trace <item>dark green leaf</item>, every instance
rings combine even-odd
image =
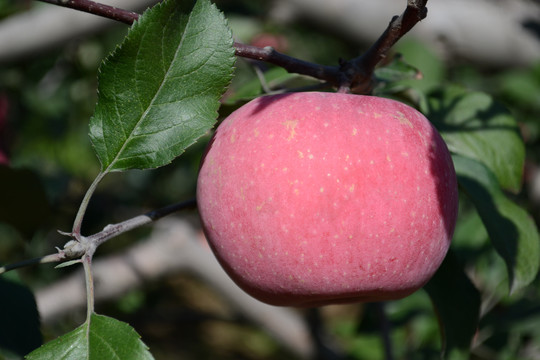
[[[42,342],[39,315],[34,297],[31,291],[24,286],[11,281],[0,279],[0,348],[5,349],[22,356],[40,346]]]
[[[457,87],[448,87],[442,90],[432,94],[429,100],[430,109],[427,115],[439,130],[450,150],[454,153],[474,159],[483,163],[493,172],[500,185],[505,189],[516,192],[521,188],[525,153],[523,142],[516,122],[507,109],[496,103],[488,94],[477,92],[470,92]]]
[[[433,303],[439,318],[443,343],[444,359],[468,359],[468,356],[472,341],[477,329],[480,312],[480,294],[463,271],[454,253],[450,250],[442,264],[434,276],[428,283],[425,288]]]
[[[145,344],[141,341],[139,336],[132,327],[127,324],[112,318],[100,315],[93,314],[89,320],[82,325],[69,333],[46,344],[25,357],[29,360],[78,360],[82,359],[91,360],[115,359],[118,360],[149,360],[153,358]]]
[[[388,65],[375,69],[376,85],[372,93],[377,96],[388,97],[393,98],[399,101],[407,103],[410,105],[419,107],[423,111],[426,107],[426,97],[423,91],[421,91],[410,84],[418,85],[420,79],[422,79],[422,74],[419,70],[403,60],[401,55],[397,54]]]
[[[236,90],[233,94],[226,99],[226,104],[232,105],[239,101],[249,101],[264,94],[264,90],[261,81],[265,81],[267,86],[271,90],[282,87],[289,81],[299,77],[299,75],[289,73],[284,69],[279,67],[275,67],[261,74],[263,80],[257,77],[250,81],[243,83],[241,87]]]
[[[234,51],[231,33],[222,14],[207,0],[200,0],[195,5],[190,1],[176,1],[170,0],[159,4],[148,11],[134,24],[124,42],[100,67],[98,101],[90,126],[90,136],[104,172],[132,169],[155,168],[169,163],[209,130],[215,122],[220,98],[231,79],[234,61]]]
[[[453,159],[460,186],[473,202],[485,226],[493,246],[506,263],[509,276],[510,290],[512,292],[531,283],[537,275],[540,264],[540,241],[539,234],[534,222],[527,212],[508,199],[502,191],[495,177],[488,168],[478,161],[455,155]]]
[[[376,69],[375,74],[377,81],[384,82],[395,82],[397,81],[414,79],[418,80],[422,78],[422,73],[415,67],[404,61],[402,56],[399,54],[393,57],[391,62],[382,67]]]

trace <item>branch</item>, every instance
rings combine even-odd
[[[342,69],[348,76],[349,83],[342,83],[341,86],[345,86],[353,92],[358,93],[369,93],[373,85],[373,75],[375,68],[379,62],[385,58],[393,45],[419,22],[427,16],[427,10],[426,5],[428,0],[408,0],[407,6],[404,12],[399,17],[395,16],[391,21],[386,29],[374,44],[361,56],[342,64]]]
[[[234,43],[236,56],[264,61],[281,67],[289,72],[313,77],[325,81],[334,86],[338,87],[340,92],[349,92],[367,94],[371,92],[373,85],[373,73],[376,66],[385,57],[392,46],[417,23],[427,15],[426,0],[408,0],[406,9],[401,16],[393,18],[386,30],[367,52],[360,57],[347,61],[343,61],[337,66],[328,66],[312,63],[291,57],[281,53],[270,47],[261,48],[236,42]],[[123,22],[130,25],[139,18],[138,14],[106,5],[96,3],[89,0],[38,0],[45,2],[75,9]]]
[[[309,76],[326,81],[334,85],[339,84],[340,71],[338,67],[334,66],[328,66],[312,63],[283,54],[270,47],[261,48],[256,46],[248,45],[237,42],[234,42],[235,54],[241,57],[263,61],[282,67],[291,73],[295,73]]]
[[[65,261],[79,258],[88,252],[92,255],[97,247],[107,241],[126,232],[158,220],[175,212],[196,207],[196,201],[194,199],[174,204],[155,210],[146,213],[116,224],[112,224],[105,226],[103,230],[93,235],[86,237],[79,235],[76,242],[74,239],[66,243],[63,249],[58,249],[58,253],[47,255],[42,257],[26,260],[16,263],[0,267],[0,275],[8,271],[32,265]],[[73,233],[58,231],[63,235],[73,237]]]
[[[363,65],[372,69],[384,58],[392,46],[419,22],[427,16],[427,11],[426,4],[428,0],[409,0],[407,6],[407,7],[402,15],[398,17],[394,17],[383,34],[381,36],[360,58],[357,58]]]
[[[6,272],[20,268],[32,265],[64,261],[68,259],[65,252],[62,250],[60,250],[56,253],[36,258],[26,260],[16,263],[7,265],[0,268],[0,275]]]
[[[138,19],[139,15],[137,13],[108,5],[98,3],[88,0],[38,0],[43,2],[56,5],[81,11],[107,18],[121,22],[130,25]]]
[[[108,225],[100,232],[91,236],[87,237],[87,241],[94,243],[96,247],[102,244],[112,238],[136,228],[149,224],[175,212],[196,207],[196,200],[192,199],[184,202],[178,203],[154,210],[117,224]]]

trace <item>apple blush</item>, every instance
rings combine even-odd
[[[341,303],[382,301],[403,298],[423,287],[439,267],[449,248],[456,221],[458,205],[457,181],[450,154],[440,135],[423,115],[408,105],[384,98],[346,94],[307,92],[260,97],[239,108],[220,124],[209,144],[201,165],[197,187],[197,201],[204,232],[215,255],[227,273],[242,289],[259,300],[272,305],[310,307]]]

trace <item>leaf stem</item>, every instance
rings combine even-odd
[[[82,261],[85,274],[86,287],[87,297],[87,322],[90,322],[91,315],[94,313],[94,284],[92,268],[92,263],[93,251],[92,253],[88,253],[83,256]]]
[[[102,171],[96,177],[88,189],[82,201],[74,221],[72,231],[69,235],[79,241],[81,240],[81,229],[84,216],[91,198],[101,180],[104,178],[107,173]]]

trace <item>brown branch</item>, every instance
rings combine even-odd
[[[390,22],[387,28],[379,38],[365,53],[358,57],[342,64],[342,70],[345,74],[348,81],[342,82],[341,87],[345,86],[353,92],[358,93],[369,93],[373,85],[373,75],[375,68],[379,62],[385,58],[393,45],[400,39],[419,22],[427,16],[427,9],[426,5],[428,0],[408,0],[406,10],[399,16],[395,16]]]
[[[312,63],[283,54],[270,47],[261,48],[256,46],[248,45],[237,42],[234,42],[235,54],[241,57],[263,61],[279,66],[287,70],[288,72],[306,75],[322,80],[326,81],[337,86],[340,75],[338,66],[328,66]]]
[[[282,54],[270,47],[261,48],[236,42],[234,43],[236,56],[267,62],[283,68],[289,72],[313,77],[324,81],[339,88],[339,92],[351,92],[361,94],[370,94],[374,82],[373,75],[375,68],[380,61],[385,58],[393,45],[405,34],[427,15],[426,0],[408,0],[406,9],[401,15],[393,18],[380,38],[360,57],[347,61],[340,61],[339,66],[327,66],[308,62]],[[139,14],[88,0],[38,0],[82,11],[130,24],[139,18]]]
[[[88,0],[38,0],[40,1],[89,13],[114,20],[130,25],[139,18],[139,14],[134,12],[103,4]]]
[[[384,33],[381,36],[361,57],[362,64],[370,68],[374,68],[386,55],[394,44],[410,30],[420,21],[424,19],[427,15],[427,10],[426,6],[427,0],[409,0],[407,7],[402,15],[398,17],[397,16],[392,19]]]

